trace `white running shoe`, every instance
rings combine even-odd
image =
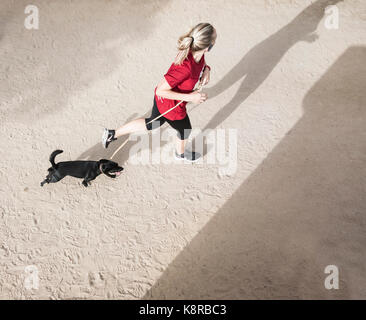
[[[201,154],[197,152],[195,152],[185,151],[183,154],[179,155],[175,150],[175,158],[178,160],[185,160],[191,162],[196,162],[201,156]]]
[[[102,139],[102,143],[104,148],[108,148],[108,145],[113,141],[118,139],[114,137],[115,133],[115,130],[108,130],[106,127],[103,132]]]

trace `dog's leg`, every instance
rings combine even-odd
[[[82,182],[82,184],[86,187],[88,187],[88,184],[90,184],[90,180],[92,180],[89,175],[88,173]]]
[[[89,173],[87,173],[86,176],[85,175],[83,182],[82,180],[82,184],[86,187],[88,187],[89,177]]]
[[[96,179],[97,176],[96,176],[94,172],[88,172],[84,179],[82,183],[83,183],[83,185],[87,187],[88,185],[92,185],[91,184],[90,182],[95,179]]]
[[[92,178],[86,177],[88,178],[84,178],[84,180],[82,182],[85,187],[88,187],[86,186],[91,185],[91,181],[95,179],[96,178]]]
[[[88,181],[89,185],[91,185],[91,181],[95,180],[96,178],[97,177],[93,175],[92,177],[89,177],[87,183]]]

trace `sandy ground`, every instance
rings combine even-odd
[[[366,298],[366,5],[364,0],[347,0],[338,3],[340,22],[339,30],[327,30],[324,25],[324,8],[330,1],[275,0],[235,1],[151,1],[32,1],[40,10],[40,30],[24,29],[24,9],[28,1],[2,0],[0,4],[0,111],[1,127],[0,200],[0,299],[103,299],[178,298],[255,299],[274,298],[305,299]],[[205,90],[211,99],[189,113],[194,128],[238,129],[238,153],[236,174],[228,176],[218,174],[220,164],[155,164],[135,165],[128,162],[129,152],[135,143],[131,141],[113,158],[125,167],[123,175],[116,180],[100,177],[86,190],[77,179],[67,177],[59,183],[39,187],[49,166],[48,155],[57,148],[65,150],[58,160],[92,159],[109,158],[120,142],[106,151],[99,144],[103,126],[116,127],[135,117],[144,115],[151,108],[154,88],[173,60],[177,37],[199,21],[210,21],[218,30],[217,45],[205,58],[212,67],[212,80]],[[326,290],[324,267],[335,264],[339,269],[339,290]],[[31,265],[38,269],[39,287],[29,290],[24,286],[26,267]]]

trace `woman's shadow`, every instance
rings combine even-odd
[[[270,74],[275,67],[290,48],[300,41],[313,42],[319,37],[314,33],[323,17],[327,6],[334,5],[342,0],[318,0],[306,8],[289,23],[278,31],[255,46],[247,52],[244,56],[221,80],[212,87],[205,90],[209,98],[213,98],[220,94],[238,81],[243,79],[239,88],[232,99],[217,112],[208,122],[202,130],[201,136],[207,129],[214,129],[224,122],[264,81]],[[204,145],[202,151],[204,155],[208,152],[208,146]],[[202,141],[202,136],[195,140]]]
[[[230,87],[239,80],[245,77],[234,97],[211,118],[198,136],[193,139],[192,144],[195,145],[194,141],[204,141],[202,135],[204,135],[206,129],[214,129],[226,120],[263,82],[269,75],[288,50],[299,41],[314,42],[318,36],[314,33],[323,17],[327,6],[335,4],[343,0],[318,0],[307,7],[289,23],[278,31],[255,46],[217,83],[212,87],[206,89],[209,98],[215,97]],[[108,149],[107,155],[100,142],[80,155],[79,159],[89,159],[99,157],[110,157],[121,144],[114,144],[113,148]],[[122,164],[128,159],[131,149],[136,142],[129,141],[115,157],[115,161]],[[205,155],[208,151],[208,147],[204,142],[203,149],[199,151]],[[163,147],[167,142],[162,141],[159,147]],[[123,138],[123,142],[129,138]]]

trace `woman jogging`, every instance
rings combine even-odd
[[[174,62],[155,89],[154,102],[150,118],[142,118],[134,120],[115,130],[104,129],[102,140],[103,147],[107,148],[109,144],[120,136],[140,131],[152,130],[160,126],[166,122],[177,131],[177,140],[175,154],[176,159],[184,159],[193,162],[197,160],[201,156],[198,153],[185,150],[185,143],[190,134],[192,128],[189,117],[186,112],[186,103],[191,102],[198,104],[204,102],[207,98],[206,94],[198,91],[193,91],[196,84],[200,79],[200,85],[206,85],[210,78],[210,67],[205,64],[204,54],[209,51],[215,43],[216,39],[216,30],[210,23],[200,23],[193,28],[186,34],[180,37],[178,41],[178,53]],[[165,114],[164,113],[178,104],[181,103],[172,110]],[[162,114],[163,116],[156,120],[155,119]]]

